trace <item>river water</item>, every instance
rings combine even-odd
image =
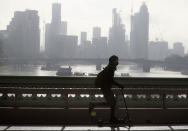
[[[187,78],[188,76],[188,75],[182,75],[181,72],[168,71],[164,70],[161,68],[151,68],[150,72],[148,73],[142,71],[142,68],[138,67],[135,65],[118,65],[117,71],[115,73],[116,78],[121,76],[121,73],[129,73],[131,77],[152,77],[177,78]],[[12,66],[6,66],[0,67],[0,75],[17,76],[56,76],[56,72],[58,71],[49,71],[41,70],[41,66],[43,65],[26,65],[21,68],[22,67]],[[96,70],[96,66],[94,65],[70,65],[73,73],[76,72],[82,72],[87,74],[90,73],[96,73],[100,72]],[[102,65],[102,67],[105,67],[107,65]],[[65,66],[69,67],[67,65],[63,65],[61,66]]]

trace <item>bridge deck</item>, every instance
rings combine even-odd
[[[72,108],[68,109],[58,108],[31,108],[21,107],[17,108],[9,107],[2,107],[4,108],[0,108],[0,112],[1,116],[0,123],[3,124],[32,124],[47,125],[45,124],[51,125],[55,125],[78,126],[95,126],[99,125],[98,119],[99,120],[103,120],[104,122],[108,122],[110,114],[109,113],[110,110],[106,108],[99,108],[95,109],[97,115],[94,117],[90,116],[87,108]],[[170,109],[152,108],[148,109],[140,108],[134,109],[132,108],[128,110],[129,112],[130,118],[133,125],[162,125],[167,124],[165,125],[176,124],[184,124],[188,123],[188,109]],[[122,109],[119,109],[117,113],[117,117],[121,119],[125,117],[125,109],[121,108]],[[108,123],[105,125],[109,125]],[[123,126],[125,125],[120,125]]]
[[[0,124],[28,124],[59,125],[57,124],[76,126],[98,126],[98,119],[102,119],[105,121],[109,120],[109,108],[96,108],[97,116],[95,117],[91,117],[88,112],[88,106],[90,101],[100,102],[104,100],[99,89],[94,87],[94,78],[84,78],[80,77],[76,78],[68,77],[25,77],[27,76],[20,77],[0,76]],[[119,109],[117,113],[118,118],[123,118],[125,114],[123,96],[125,97],[129,110],[131,120],[134,125],[140,125],[183,124],[188,124],[188,79],[152,78],[119,78],[115,79],[124,85],[123,95],[119,89],[112,89],[117,97]]]

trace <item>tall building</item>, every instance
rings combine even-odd
[[[85,58],[86,54],[87,50],[88,52],[87,45],[88,45],[87,42],[87,32],[81,32],[80,39],[80,43],[78,51],[78,56],[82,58]]]
[[[61,35],[67,35],[67,22],[66,21],[62,21],[61,23],[60,32]]]
[[[76,57],[77,49],[78,37],[76,36],[70,36],[62,35],[59,35],[55,36],[55,38],[56,40],[53,46],[54,51],[53,53],[53,57],[58,58],[67,58],[65,59],[69,58],[72,59],[70,58],[74,58]]]
[[[46,24],[45,45],[45,55],[46,53],[47,57],[54,58],[72,58],[76,56],[75,54],[77,53],[77,44],[78,40],[77,36],[71,36],[67,35],[67,22],[65,21],[61,21],[61,4],[59,3],[56,3],[52,4],[52,19],[51,23]]]
[[[52,21],[51,22],[55,24],[60,24],[61,22],[61,4],[59,3],[53,3],[52,6]]]
[[[7,32],[6,30],[0,30],[0,58],[8,56],[7,55],[6,52],[7,54],[7,49],[6,44],[7,46],[7,41],[8,37]]]
[[[51,24],[49,23],[48,22],[45,26],[45,52],[47,56],[53,55],[51,54],[53,49],[52,50],[53,46],[52,41],[53,37],[52,39],[51,28]]]
[[[86,40],[87,42],[87,32],[81,32],[80,44],[83,44]]]
[[[107,58],[108,56],[108,48],[107,41],[107,37],[101,37],[101,28],[99,27],[94,27],[93,30],[92,46],[92,50],[91,53],[94,58]]]
[[[61,4],[59,3],[53,3],[52,6],[52,16],[51,23],[47,23],[46,25],[45,32],[45,52],[48,57],[54,57],[56,55],[55,48],[56,48],[55,46],[56,36],[67,32],[65,30],[63,33],[62,29],[63,31],[63,23],[65,27],[65,23],[61,22]],[[65,28],[67,28],[66,26]]]
[[[87,41],[89,40],[85,41],[79,46],[79,56],[77,57],[82,58],[93,58],[93,44],[92,46],[91,41]]]
[[[177,42],[173,44],[173,54],[181,56],[184,56],[185,49],[184,48],[183,43],[179,42]]]
[[[117,11],[117,9],[113,9],[112,14],[112,27],[110,28],[109,35],[108,45],[109,47],[109,56],[112,55],[117,55],[121,58],[125,58],[128,57],[128,45],[126,41],[125,40],[125,27],[123,23],[122,25],[122,21],[120,15]]]
[[[9,48],[8,52],[9,57],[32,57],[38,57],[38,56],[40,52],[40,37],[39,20],[38,11],[32,10],[28,10],[21,12],[22,11],[17,11],[14,13],[14,17],[12,19],[10,23],[7,27],[8,34],[8,38],[7,43]]]
[[[79,51],[78,55],[79,53],[78,57],[81,58],[94,58],[94,54],[95,52],[94,47],[92,43],[92,42],[87,40],[87,32],[81,32],[81,36],[80,41],[79,49],[78,53]]]
[[[147,6],[146,6],[144,2],[143,5],[141,7],[139,12],[131,16],[131,24],[130,41],[131,53],[131,57],[134,58],[148,59],[148,48],[149,30],[149,14]]]
[[[107,41],[107,37],[100,37],[96,38],[93,38],[92,40],[93,52],[90,53],[93,53],[93,57],[96,58],[107,58],[108,56],[108,48]]]
[[[59,3],[53,3],[52,6],[52,15],[51,26],[51,30],[53,33],[52,34],[56,35],[60,34],[61,30],[61,4]]]
[[[99,27],[94,27],[93,30],[93,39],[96,38],[102,37],[101,36],[101,28]]]

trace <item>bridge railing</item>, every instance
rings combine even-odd
[[[99,102],[104,101],[103,96],[99,88],[95,88],[94,83],[94,77],[51,77],[17,76],[0,76],[0,107],[43,107],[48,108],[55,107],[66,108],[66,109],[74,107],[75,108],[87,108],[90,101]],[[183,79],[177,78],[116,78],[116,81],[124,85],[123,94],[120,89],[115,87],[112,89],[116,97],[118,105],[120,108],[124,107],[123,98],[124,94],[127,104],[129,108],[184,108],[188,108],[188,100],[187,96],[188,92],[188,79],[184,78]]]

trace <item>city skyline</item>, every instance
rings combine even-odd
[[[122,10],[122,16],[123,24],[125,24],[126,33],[130,38],[130,25],[131,5],[133,5],[134,13],[138,10],[143,1],[139,0],[135,0],[132,2],[129,0],[125,1],[119,0],[115,3],[113,0],[109,0],[106,7],[103,10],[103,5],[108,1],[104,0],[99,2],[98,1],[94,2],[94,0],[90,0],[86,1],[82,0],[75,1],[69,0],[70,1],[65,0],[61,1],[55,0],[51,0],[45,1],[38,0],[38,6],[35,0],[24,2],[23,0],[17,0],[17,2],[10,0],[3,0],[0,2],[4,4],[6,8],[0,8],[4,14],[0,13],[3,17],[3,21],[0,17],[0,29],[5,29],[5,28],[13,14],[12,12],[19,10],[31,9],[33,10],[35,9],[39,11],[40,23],[47,22],[51,21],[51,4],[55,2],[60,2],[62,5],[62,20],[67,21],[68,25],[68,34],[73,35],[78,35],[80,38],[80,32],[84,31],[88,33],[88,39],[91,40],[92,36],[92,29],[96,26],[101,27],[101,36],[108,36],[109,29],[112,23],[111,18],[111,12],[112,6],[118,8],[118,10]],[[148,7],[151,19],[150,20],[150,41],[156,38],[163,38],[163,40],[168,41],[171,48],[174,42],[182,42],[187,49],[188,45],[188,40],[185,34],[188,29],[187,21],[185,13],[186,13],[186,6],[185,6],[187,2],[184,0],[179,1],[175,0],[169,4],[169,0],[164,0],[159,4],[161,2],[154,0],[145,0]],[[90,11],[86,12],[85,9],[89,8],[93,5]],[[75,12],[75,10],[82,15],[73,15]],[[76,9],[70,11],[70,4],[72,4],[71,7]],[[161,14],[162,10],[164,15],[158,16],[159,12]],[[172,9],[176,7],[174,12]],[[155,10],[158,8],[161,10]],[[81,19],[77,19],[79,16]],[[97,20],[100,19],[101,21]],[[180,24],[173,24],[178,23]],[[169,21],[166,20],[169,19]],[[167,16],[168,13],[168,18]]]

